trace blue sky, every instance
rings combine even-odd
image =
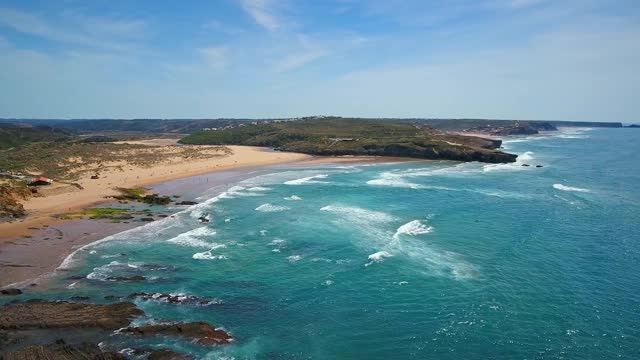
[[[640,2],[633,0],[220,0],[199,1],[137,0],[49,1],[3,0],[0,4],[0,117],[77,118],[158,118],[283,117],[325,114],[370,117],[470,117],[523,119],[553,119],[637,122],[640,90]]]

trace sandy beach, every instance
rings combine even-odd
[[[109,197],[119,194],[115,188],[121,187],[128,188],[146,186],[186,177],[218,171],[249,167],[261,166],[300,161],[313,158],[309,155],[281,152],[270,152],[258,147],[228,146],[232,153],[227,155],[223,154],[215,155],[208,159],[169,159],[165,162],[148,167],[132,164],[127,164],[123,166],[111,167],[101,170],[99,179],[91,179],[88,175],[77,182],[83,189],[71,186],[55,186],[49,189],[42,190],[47,196],[31,198],[23,205],[30,215],[25,219],[6,223],[0,223],[0,243],[22,236],[29,235],[34,228],[61,222],[53,217],[86,208],[99,203],[109,201]],[[157,145],[154,141],[146,141],[150,144]]]
[[[224,171],[309,160],[314,157],[304,154],[268,151],[259,147],[230,146],[231,153],[212,154],[211,158],[177,159],[169,158],[159,164],[148,166],[129,164],[103,168],[98,179],[92,179],[87,175],[77,182],[81,187],[58,184],[42,191],[47,196],[30,198],[24,205],[29,214],[26,218],[16,221],[0,223],[0,286],[28,280],[55,269],[73,249],[101,238],[141,224],[114,224],[107,222],[84,220],[60,220],[57,216],[74,212],[100,204],[115,201],[109,197],[118,194],[117,187],[131,188],[162,183],[173,180]],[[153,146],[171,145],[176,142],[163,139],[159,141],[152,140],[139,142]]]
[[[140,222],[114,223],[103,220],[62,220],[57,216],[77,212],[96,205],[115,203],[111,196],[118,194],[117,187],[152,187],[153,191],[165,195],[184,195],[195,189],[223,185],[238,181],[260,167],[281,164],[300,166],[327,163],[408,161],[402,158],[358,157],[351,156],[337,157],[317,157],[298,153],[276,152],[257,147],[228,146],[232,153],[223,154],[206,159],[168,159],[162,163],[151,166],[142,166],[129,164],[103,168],[98,180],[86,176],[78,181],[82,188],[66,185],[57,185],[45,190],[46,196],[32,198],[23,204],[30,214],[24,219],[0,224],[0,286],[23,286],[40,282],[36,278],[44,274],[51,273],[74,249],[104,237],[144,224]],[[136,144],[154,146],[172,146],[176,140],[161,139],[137,141]]]

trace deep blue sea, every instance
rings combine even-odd
[[[125,295],[135,292],[187,294],[212,300],[210,305],[173,305],[159,301],[135,300],[148,316],[137,323],[166,320],[187,321],[204,320],[228,330],[236,339],[232,345],[215,348],[201,347],[182,340],[159,338],[142,340],[115,336],[104,341],[122,348],[149,345],[190,352],[203,359],[640,359],[640,131],[629,129],[572,129],[543,136],[512,138],[504,142],[505,151],[520,154],[517,164],[495,164],[415,161],[401,163],[316,165],[304,167],[276,167],[256,172],[253,177],[199,194],[200,203],[162,220],[118,234],[79,251],[64,264],[72,271],[63,273],[46,295],[52,298],[67,299],[72,295],[87,295],[99,302],[106,295]],[[149,280],[140,284],[105,281],[108,276],[144,274]],[[73,275],[88,275],[86,280],[65,280]],[[210,223],[198,222],[199,216],[208,216]]]

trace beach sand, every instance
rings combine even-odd
[[[229,146],[233,154],[213,157],[209,159],[181,159],[147,167],[128,164],[124,167],[101,170],[99,179],[93,180],[88,177],[77,181],[84,189],[68,186],[48,190],[49,196],[33,198],[24,204],[29,214],[26,219],[9,223],[0,223],[0,287],[11,285],[23,287],[46,280],[46,275],[56,269],[69,254],[79,247],[113,234],[144,224],[138,221],[115,223],[103,220],[61,220],[55,216],[76,212],[100,204],[108,205],[114,203],[110,196],[117,195],[116,187],[133,187],[144,186],[161,195],[179,195],[181,200],[190,200],[204,190],[237,182],[248,177],[260,167],[281,164],[289,166],[321,164],[326,163],[385,162],[408,161],[402,158],[360,157],[353,156],[337,157],[317,157],[303,154],[271,151],[259,147]],[[153,146],[174,144],[163,138],[162,141],[148,140],[143,143]]]
[[[89,175],[77,181],[84,189],[71,186],[56,187],[42,190],[48,196],[32,198],[23,204],[29,215],[27,219],[4,223],[0,223],[0,244],[18,237],[30,235],[33,229],[61,222],[53,216],[74,212],[107,201],[110,197],[118,194],[117,187],[129,188],[150,185],[186,177],[218,171],[240,168],[270,165],[312,159],[309,155],[294,153],[264,151],[262,147],[229,146],[233,153],[229,155],[220,155],[205,159],[200,158],[188,159],[169,159],[165,162],[151,166],[144,166],[132,164],[127,164],[119,168],[113,167],[101,170],[99,179],[90,179]]]

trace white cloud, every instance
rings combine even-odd
[[[271,0],[239,0],[242,7],[254,20],[259,25],[270,31],[276,31],[281,27],[281,23],[273,13],[273,5]]]

